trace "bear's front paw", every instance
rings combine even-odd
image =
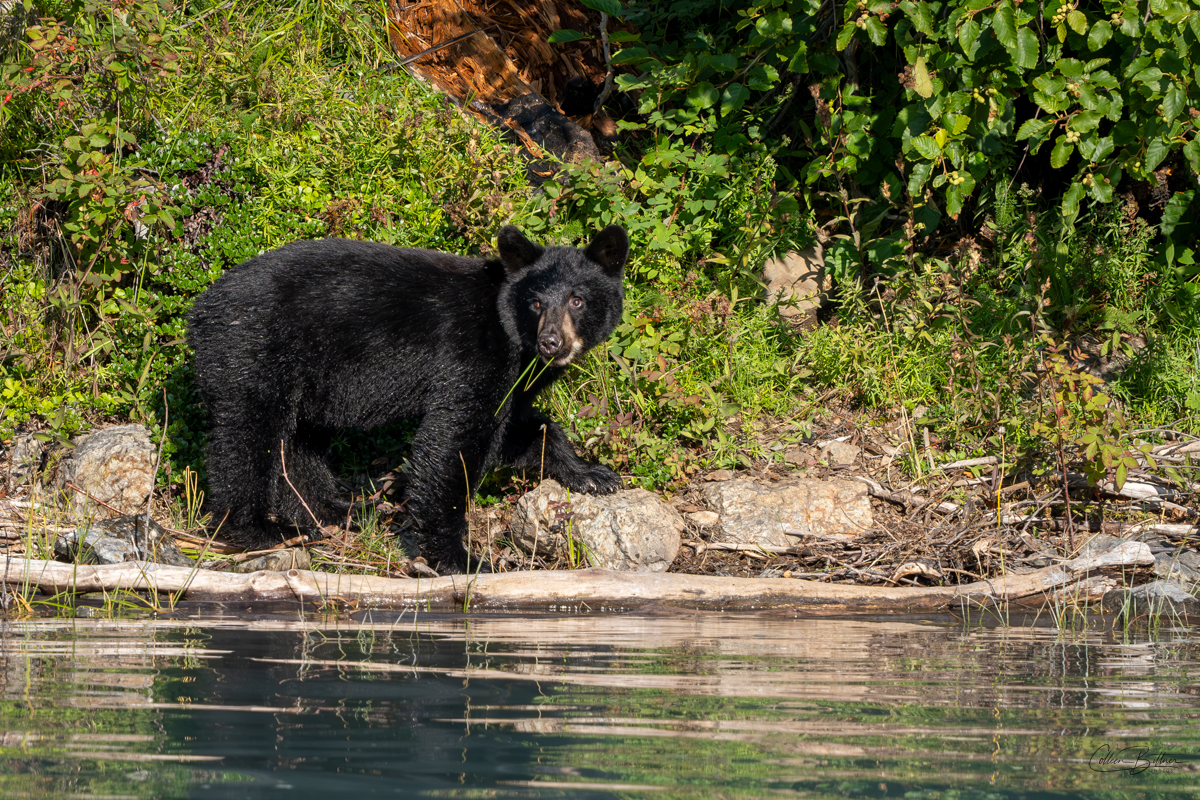
[[[621,488],[621,479],[619,475],[607,467],[599,464],[580,463],[579,469],[573,471],[569,474],[559,477],[559,482],[573,491],[581,492],[589,494],[610,494]]]

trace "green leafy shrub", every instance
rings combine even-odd
[[[614,62],[636,70],[617,77],[618,86],[637,97],[643,125],[654,138],[648,153],[663,149],[665,141],[705,142],[716,154],[772,153],[813,191],[841,200],[854,241],[854,257],[882,264],[936,229],[945,218],[958,220],[970,203],[1048,145],[1051,170],[1061,170],[1062,204],[1066,222],[1073,223],[1085,198],[1107,204],[1126,177],[1156,186],[1164,183],[1164,167],[1181,177],[1200,174],[1200,61],[1200,6],[1193,0],[1152,0],[1144,11],[1127,2],[1053,2],[1037,6],[1015,0],[901,0],[860,0],[837,7],[814,0],[753,0],[735,5],[700,0],[687,3],[631,3],[625,16],[639,25],[641,34],[626,35]],[[1193,190],[1174,195],[1161,231],[1181,249],[1195,236]],[[909,225],[890,234],[897,244],[868,246],[884,209],[902,210]]]

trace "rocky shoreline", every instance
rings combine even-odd
[[[958,480],[936,491],[890,490],[856,466],[877,449],[879,460],[895,455],[876,443],[851,444],[845,436],[789,449],[783,463],[758,472],[718,470],[704,474],[669,499],[636,487],[607,496],[573,495],[550,479],[501,508],[474,509],[473,527],[488,526],[486,544],[476,543],[474,553],[487,553],[495,573],[528,572],[536,566],[572,569],[599,593],[605,584],[590,567],[611,573],[692,575],[732,581],[721,595],[728,603],[797,602],[794,591],[759,586],[762,580],[780,579],[860,590],[858,607],[877,607],[882,589],[907,590],[882,604],[892,609],[924,609],[930,590],[950,591],[942,600],[980,595],[979,586],[1024,579],[1033,589],[1026,599],[1044,603],[1072,598],[1077,605],[1143,614],[1157,611],[1186,615],[1200,612],[1200,557],[1195,512],[1163,494],[1157,520],[1081,518],[1062,526],[1063,519],[975,502]],[[326,542],[240,554],[199,530],[174,529],[151,499],[160,453],[143,426],[118,424],[75,438],[70,449],[48,448],[30,433],[14,438],[0,458],[4,493],[0,497],[0,550],[14,563],[58,562],[80,566],[161,565],[205,573],[374,574],[383,580],[436,577],[411,548],[401,508],[385,521],[398,536],[385,570],[363,562],[348,570],[322,559],[325,551],[354,541],[354,529],[337,531]],[[944,466],[944,473],[969,470],[999,474],[988,458]],[[1130,512],[1155,505],[1144,497],[1126,500]],[[988,593],[992,599],[1023,599],[1000,590]]]

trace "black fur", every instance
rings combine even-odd
[[[281,441],[288,477],[322,525],[344,521],[347,508],[326,460],[332,433],[342,427],[370,428],[408,417],[422,417],[410,454],[409,501],[426,559],[446,570],[465,569],[466,497],[493,464],[537,469],[544,463],[545,472],[577,492],[608,493],[620,487],[620,478],[608,468],[581,460],[559,426],[533,407],[534,398],[564,371],[566,364],[608,337],[622,316],[622,271],[629,250],[625,230],[613,225],[596,234],[587,249],[537,246],[510,225],[499,232],[499,260],[485,261],[436,252],[339,239],[296,242],[254,258],[227,273],[197,299],[190,316],[189,341],[195,352],[195,380],[212,417],[207,453],[210,491],[208,505],[227,540],[250,547],[270,546],[312,527],[311,519],[284,478],[280,454]],[[538,378],[530,385],[518,376],[535,359]]]

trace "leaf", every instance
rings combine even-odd
[[[1089,187],[1092,198],[1102,203],[1107,203],[1111,201],[1113,193],[1113,189],[1111,183],[1102,180],[1102,176],[1094,175],[1093,180]]]
[[[1165,119],[1169,122],[1177,118],[1186,104],[1186,98],[1183,89],[1176,83],[1172,83],[1165,95],[1163,101],[1163,106]]]
[[[792,32],[792,20],[783,10],[777,10],[760,18],[756,23],[756,31],[765,38],[777,38]]]
[[[935,36],[933,15],[928,3],[923,0],[916,2],[912,0],[904,0],[900,4],[901,9],[909,20],[918,31],[929,36]]]
[[[1182,222],[1186,224],[1191,221],[1190,216],[1187,212],[1194,196],[1194,191],[1175,192],[1164,209],[1160,227],[1160,231],[1164,237],[1170,236]]]
[[[612,64],[630,63],[647,59],[650,55],[648,49],[641,47],[633,47],[629,48],[624,48],[614,55],[611,60]]]
[[[1149,83],[1158,81],[1162,76],[1162,72],[1158,67],[1153,66],[1143,69],[1134,76],[1135,81],[1143,83]]]
[[[933,164],[928,161],[915,163],[911,171],[907,189],[910,195],[917,197],[921,196],[922,191],[932,172]]]
[[[1127,468],[1125,464],[1121,462],[1118,466],[1115,472],[1114,482],[1116,490],[1120,492],[1126,482],[1127,474]]]
[[[590,38],[589,35],[573,29],[560,29],[553,32],[546,40],[551,44],[558,44],[572,42]]]
[[[618,0],[580,0],[581,4],[594,10],[602,12],[614,17],[619,17],[625,12],[624,5]]]
[[[1111,37],[1113,32],[1110,22],[1102,19],[1096,22],[1092,27],[1087,39],[1089,50],[1096,51],[1105,45]]]
[[[1070,12],[1067,17],[1067,23],[1078,35],[1086,35],[1088,30],[1087,18],[1084,13],[1076,9]]]
[[[1026,27],[1020,29],[1017,35],[1017,43],[1014,61],[1020,67],[1024,69],[1030,69],[1036,66],[1039,53],[1039,44],[1036,34],[1030,29]]]
[[[1011,0],[1003,0],[992,18],[993,29],[999,42],[1007,48],[1013,48],[1017,42],[1015,15]]]
[[[835,43],[836,51],[844,51],[847,47],[857,29],[854,21],[848,21],[839,32]]]
[[[720,96],[713,84],[707,81],[702,81],[695,85],[687,94],[687,100],[688,104],[697,109],[705,109],[710,108],[716,104]]]
[[[1085,83],[1079,87],[1080,93],[1078,100],[1079,104],[1084,108],[1090,110],[1099,110],[1100,102],[1095,92],[1095,90],[1090,83]]]
[[[802,41],[799,42],[795,53],[792,57],[788,65],[788,70],[795,73],[801,73],[808,72],[809,68],[807,58],[807,44]]]
[[[1083,185],[1075,180],[1063,196],[1062,215],[1065,222],[1072,224],[1078,215],[1079,209],[1079,204],[1085,193]]]
[[[938,159],[941,154],[941,149],[933,138],[925,135],[912,138],[911,144],[923,158],[932,161]]]
[[[923,57],[919,57],[914,65],[913,71],[914,85],[914,89],[920,97],[928,98],[932,96],[933,92],[933,87],[931,79]]]
[[[720,112],[723,117],[736,111],[742,107],[748,98],[750,93],[746,87],[739,83],[733,83],[726,87],[722,94]]]
[[[1074,150],[1074,145],[1066,140],[1065,136],[1060,135],[1051,153],[1051,167],[1055,169],[1062,168],[1067,162]]]
[[[973,14],[964,20],[958,31],[958,38],[959,44],[963,51],[969,58],[973,57],[980,30],[980,26],[975,20]]]
[[[1016,136],[1016,141],[1021,141],[1033,137],[1041,137],[1054,127],[1055,123],[1053,119],[1030,119],[1021,125]]]
[[[887,36],[887,28],[879,18],[874,16],[868,16],[866,23],[866,32],[873,43],[878,46],[882,46],[886,44]]]
[[[1200,173],[1200,138],[1193,138],[1183,147],[1183,152],[1188,161],[1193,172]]]
[[[1069,77],[1080,77],[1084,74],[1085,70],[1083,62],[1073,58],[1062,58],[1055,63],[1055,67],[1058,72],[1064,76]],[[1043,91],[1052,91],[1045,88],[1039,84]]]
[[[959,185],[950,185],[946,191],[946,212],[949,217],[956,220],[962,208],[964,196]]]
[[[1148,143],[1143,160],[1143,173],[1148,174],[1156,170],[1159,165],[1165,158],[1169,151],[1169,147],[1160,137],[1156,137]]]
[[[1103,117],[1101,113],[1097,111],[1085,110],[1075,115],[1072,119],[1070,125],[1071,129],[1081,133],[1087,132],[1095,129]]]

